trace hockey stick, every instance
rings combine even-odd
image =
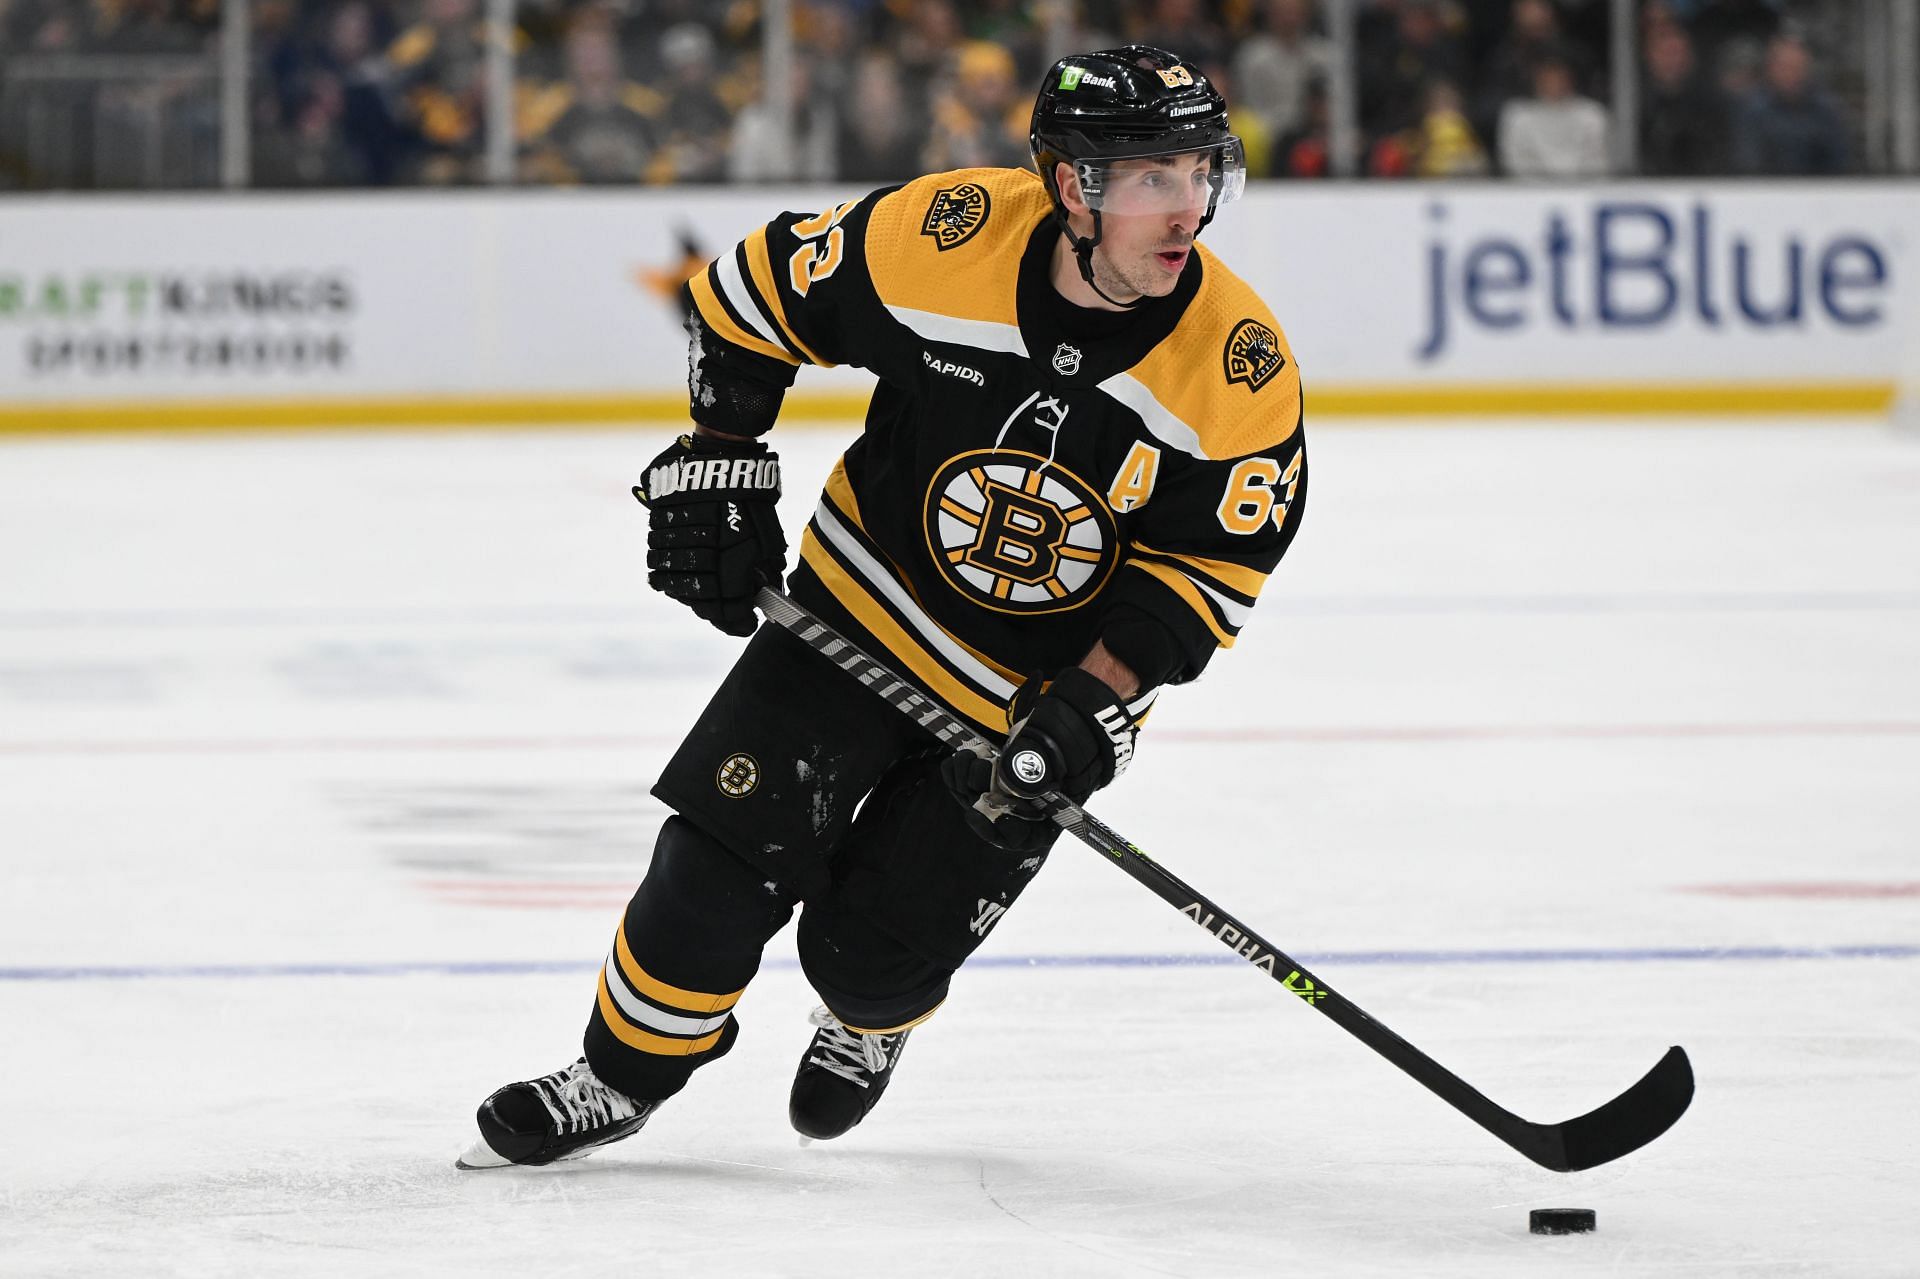
[[[1584,1170],[1620,1158],[1659,1137],[1681,1117],[1692,1100],[1694,1081],[1687,1053],[1676,1045],[1631,1088],[1592,1111],[1559,1124],[1534,1123],[1507,1111],[1365,1012],[1205,896],[1184,883],[1106,825],[1069,800],[1053,794],[1047,801],[1052,819],[1238,954],[1515,1150],[1541,1166],[1560,1172]],[[918,689],[782,593],[763,587],[755,601],[765,616],[835,663],[946,744],[992,756],[998,750]]]

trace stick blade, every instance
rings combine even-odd
[[[1623,1093],[1594,1110],[1560,1124],[1527,1124],[1528,1131],[1510,1144],[1544,1167],[1561,1172],[1580,1171],[1611,1162],[1648,1144],[1667,1131],[1687,1110],[1694,1094],[1694,1076],[1685,1049],[1674,1045],[1650,1071]]]

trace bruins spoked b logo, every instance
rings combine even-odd
[[[1003,449],[974,451],[954,457],[934,475],[926,495],[925,523],[931,554],[948,582],[965,596],[998,612],[1047,613],[1076,608],[1100,588],[1117,563],[1116,540],[1111,513],[1095,490],[1062,466],[1030,452]]]
[[[970,182],[937,191],[930,204],[921,229],[921,234],[934,237],[937,251],[945,251],[956,247],[974,236],[987,219],[990,206],[988,193],[984,186]]]
[[[757,763],[751,756],[744,753],[736,753],[724,760],[716,773],[716,786],[723,794],[731,798],[743,798],[751,794],[757,787],[760,777],[760,770]]]
[[[1258,392],[1272,377],[1285,367],[1286,360],[1280,349],[1278,336],[1269,326],[1252,319],[1243,319],[1231,331],[1224,350],[1225,375],[1228,381],[1244,383],[1254,392]]]

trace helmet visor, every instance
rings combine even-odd
[[[1086,202],[1093,210],[1118,215],[1174,213],[1189,209],[1203,211],[1237,199],[1245,191],[1246,175],[1243,150],[1238,138],[1230,136],[1222,144],[1199,150],[1124,158],[1105,158],[1075,161],[1074,166]]]

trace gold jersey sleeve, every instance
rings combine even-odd
[[[971,169],[926,176],[888,194],[876,204],[866,238],[866,261],[877,299],[891,313],[1001,326],[1017,325],[1014,279],[1023,250],[1035,224],[1050,214],[1049,200],[1038,177],[1024,170]]]

